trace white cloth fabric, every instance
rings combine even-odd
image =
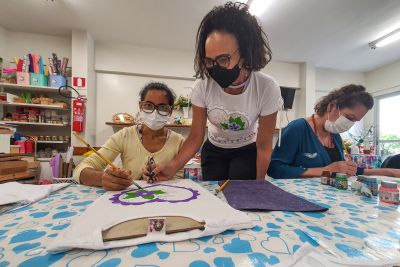
[[[400,263],[400,258],[393,259],[379,260],[367,260],[349,259],[345,259],[327,255],[326,254],[322,254],[309,244],[304,244],[289,260],[283,261],[275,267],[313,267],[317,266],[322,267],[391,267],[396,265]]]
[[[16,182],[10,182],[8,183],[0,184],[0,205],[4,205],[19,202],[33,203],[48,196],[53,192],[70,185],[71,184],[65,183],[46,185],[37,185],[23,184]]]
[[[57,252],[77,248],[94,249],[98,250],[110,248],[129,246],[158,241],[169,242],[185,240],[205,236],[218,234],[228,229],[238,230],[252,228],[253,224],[250,218],[244,213],[234,209],[202,187],[191,180],[178,179],[157,184],[158,185],[149,185],[142,181],[137,182],[147,191],[154,190],[152,191],[160,190],[165,192],[155,195],[156,198],[170,201],[183,200],[190,198],[194,194],[188,188],[198,192],[197,198],[184,202],[175,202],[177,203],[153,201],[139,197],[131,198],[127,200],[123,196],[119,197],[119,201],[148,202],[140,205],[123,205],[115,201],[109,199],[122,192],[115,191],[113,192],[107,192],[90,205],[82,215],[74,219],[70,227],[61,233],[48,248],[49,251]],[[200,222],[205,222],[205,230],[193,230],[174,234],[156,233],[150,233],[143,237],[115,241],[103,242],[102,235],[102,231],[110,228],[122,222],[139,218],[164,217],[162,216],[182,216],[194,219]],[[132,185],[131,189],[136,188]]]
[[[195,81],[192,98],[192,103],[199,107],[206,108],[209,122],[208,135],[210,142],[216,146],[223,148],[235,148],[247,145],[256,141],[258,126],[258,120],[259,116],[266,116],[278,111],[281,104],[281,95],[279,86],[273,78],[261,72],[252,72],[249,83],[246,90],[242,93],[238,95],[231,95],[227,93],[211,78],[207,78],[203,80],[199,79]]]

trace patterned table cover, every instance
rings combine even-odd
[[[253,229],[238,231],[227,231],[218,235],[180,242],[166,243],[153,243],[130,247],[99,251],[76,249],[68,252],[56,254],[47,254],[46,247],[62,230],[66,230],[75,216],[79,216],[95,199],[105,192],[101,189],[79,185],[73,185],[54,193],[47,198],[31,205],[0,216],[0,267],[11,266],[120,266],[189,266],[193,267],[216,266],[263,266],[281,263],[290,258],[302,245],[309,244],[321,253],[332,254],[339,258],[369,260],[389,259],[399,257],[400,225],[400,215],[398,206],[382,203],[376,198],[371,199],[357,195],[350,191],[340,191],[329,186],[321,185],[318,179],[296,179],[292,180],[272,180],[273,183],[288,191],[330,208],[326,213],[262,212],[249,212],[248,214],[256,225]],[[203,186],[211,191],[216,187],[216,182],[202,182]]]

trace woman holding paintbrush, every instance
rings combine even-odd
[[[140,92],[140,116],[142,124],[124,128],[110,137],[98,152],[100,156],[94,153],[80,163],[76,168],[74,172],[74,178],[80,183],[91,186],[101,186],[107,190],[123,190],[132,184],[132,180],[136,180],[142,178],[149,179],[149,175],[143,175],[143,170],[148,165],[149,159],[153,159],[156,164],[165,164],[169,162],[177,155],[184,140],[183,136],[164,127],[171,117],[175,96],[172,90],[164,84],[155,82],[147,84]],[[122,161],[122,168],[116,168],[111,162],[120,154]]]
[[[358,121],[360,121],[373,106],[374,102],[372,97],[363,86],[351,84],[333,91],[318,101],[314,108],[315,113],[305,119],[301,118],[293,121],[283,131],[281,143],[280,147],[276,146],[272,154],[272,159],[268,171],[268,175],[274,178],[280,178],[317,177],[321,176],[323,171],[342,173],[352,176],[361,174],[368,175],[378,175],[400,177],[400,170],[394,169],[369,169],[357,168],[357,165],[349,159],[347,151],[343,149],[343,145],[340,133],[347,131]]]

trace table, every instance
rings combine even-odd
[[[227,231],[218,235],[180,242],[166,243],[153,243],[130,247],[100,251],[91,251],[78,249],[58,254],[48,254],[45,247],[63,230],[67,230],[73,218],[84,212],[89,205],[105,191],[101,189],[79,185],[72,185],[55,193],[44,199],[27,207],[0,216],[0,266],[71,266],[189,266],[193,267],[214,266],[268,266],[283,262],[291,257],[300,248],[306,244],[313,246],[317,250],[327,254],[332,253],[337,257],[373,260],[398,257],[400,236],[400,210],[398,206],[382,203],[375,198],[361,197],[350,191],[340,191],[329,186],[321,185],[318,179],[296,179],[292,180],[273,180],[272,182],[288,191],[293,192],[314,202],[329,207],[329,211],[322,213],[262,212],[248,212],[256,226],[252,229],[240,231]],[[203,182],[204,187],[211,190],[216,186],[216,182]]]
[[[373,169],[380,168],[382,164],[382,157],[377,155],[363,154],[351,154],[352,161],[354,161],[357,165],[358,167],[366,169]]]

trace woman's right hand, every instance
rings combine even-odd
[[[101,181],[102,183],[102,187],[107,190],[112,191],[117,191],[125,189],[131,185],[131,177],[130,179],[131,171],[129,170],[123,169],[117,168],[119,169],[114,169],[109,167],[108,166],[103,173]]]
[[[338,162],[334,162],[324,168],[324,170],[331,171],[329,172],[344,173],[348,175],[348,176],[352,176],[356,175],[357,169],[357,164],[352,161],[336,161]]]

